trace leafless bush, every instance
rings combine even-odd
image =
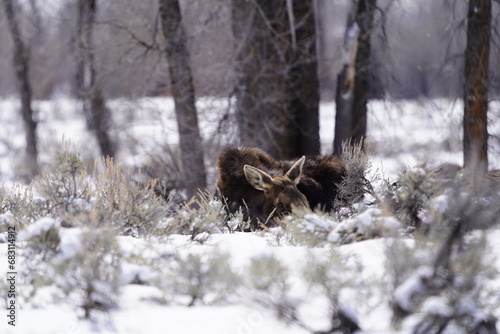
[[[108,311],[116,307],[121,286],[121,263],[120,254],[115,238],[115,231],[110,228],[102,228],[95,222],[90,226],[79,230],[77,242],[73,237],[63,236],[60,253],[50,262],[53,271],[52,278],[55,284],[62,289],[67,296],[83,309],[85,318],[89,319],[95,311]]]
[[[339,186],[339,198],[349,206],[362,200],[365,194],[369,194],[378,201],[378,197],[375,192],[370,182],[366,177],[368,171],[370,170],[371,166],[368,156],[364,151],[361,143],[352,143],[349,141],[342,143],[342,158],[345,164],[346,171],[345,176]]]
[[[474,332],[495,333],[493,312],[500,297],[498,294],[491,295],[491,283],[498,275],[491,266],[491,260],[488,255],[486,237],[481,231],[498,225],[498,208],[496,200],[482,193],[479,197],[474,190],[460,187],[450,188],[441,195],[431,199],[428,204],[429,211],[421,217],[427,228],[427,233],[417,235],[416,243],[412,253],[418,253],[420,264],[415,262],[399,263],[398,283],[394,293],[393,311],[396,324],[403,319],[412,319],[412,333],[438,333],[450,328],[455,332],[469,333]],[[399,262],[391,255],[388,262],[395,264]],[[417,258],[408,253],[408,259]],[[402,253],[398,251],[398,258]],[[395,255],[395,250],[390,251]]]
[[[213,250],[207,253],[178,252],[167,259],[160,259],[155,265],[158,273],[157,277],[153,280],[153,284],[163,291],[165,302],[174,304],[178,303],[193,307],[196,303],[208,304],[212,304],[228,300],[238,287],[240,280],[239,276],[234,272],[228,260],[230,255],[217,250]]]
[[[224,208],[225,203],[222,202],[220,198],[215,197],[211,192],[200,192],[197,196],[190,201],[179,206],[178,210],[170,212],[168,216],[158,228],[158,234],[163,234],[167,235],[173,233],[189,235],[191,240],[201,243],[206,242],[212,233],[231,233],[243,225],[243,215],[233,215],[228,217]]]

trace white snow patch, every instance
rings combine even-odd
[[[47,232],[53,228],[59,228],[60,224],[56,219],[49,217],[44,217],[39,219],[35,222],[19,232],[18,241],[27,241],[35,237]]]
[[[63,228],[59,230],[60,245],[59,243],[60,253],[57,255],[62,259],[69,259],[81,252],[83,248],[82,241],[83,229],[76,227],[74,228]]]
[[[148,282],[151,277],[151,269],[147,266],[130,263],[124,262],[121,265],[122,272],[121,277],[123,284],[128,284],[140,282],[141,283]]]
[[[448,203],[449,199],[448,195],[444,194],[431,199],[431,208],[440,213],[445,213],[448,208]]]
[[[402,225],[401,224],[395,217],[391,216],[386,216],[388,217],[383,217],[383,224],[385,229],[387,230],[394,231],[400,229]]]
[[[315,214],[305,214],[301,223],[305,227],[307,231],[312,232],[316,231],[319,229],[325,231],[330,231],[333,227],[337,225],[337,223],[331,220],[324,217],[320,217],[319,215]]]
[[[447,302],[443,297],[435,296],[431,296],[425,300],[422,306],[422,312],[436,316],[447,317],[451,316],[453,313],[453,309],[449,306]]]
[[[423,280],[431,277],[433,273],[432,268],[423,266],[416,270],[414,274],[412,275],[396,289],[395,294],[395,299],[402,308],[407,311],[411,311],[413,306],[413,297],[418,294],[423,292],[425,289],[425,285]]]

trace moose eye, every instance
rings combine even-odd
[[[285,209],[285,207],[283,203],[278,203],[277,208],[281,210]]]

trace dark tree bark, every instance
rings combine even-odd
[[[292,41],[292,54],[290,74],[291,98],[289,109],[294,120],[292,129],[295,129],[296,134],[290,145],[294,150],[285,155],[290,158],[306,155],[315,155],[320,153],[319,120],[319,100],[320,102],[317,56],[317,48],[316,23],[314,7],[314,1],[294,0],[295,1],[287,0],[293,5],[293,10],[289,10],[289,18]]]
[[[336,99],[335,133],[333,147],[333,153],[337,155],[342,155],[342,144],[350,139],[352,135],[352,117],[353,119],[352,111],[353,97],[344,95],[345,87],[340,83],[344,83],[347,81],[348,71],[348,65],[344,65],[343,69],[337,78]]]
[[[107,157],[114,157],[116,154],[117,146],[110,134],[111,126],[111,113],[106,104],[103,92],[97,80],[93,41],[93,34],[95,18],[97,11],[97,4],[96,0],[78,0],[77,35],[77,45],[78,49],[77,60],[77,69],[76,78],[78,89],[78,94],[83,102],[83,108],[88,128],[96,137],[102,156]]]
[[[33,175],[37,173],[38,169],[37,159],[38,157],[36,129],[38,124],[34,118],[34,113],[31,106],[32,96],[32,91],[29,79],[29,53],[23,41],[19,28],[19,20],[15,10],[13,0],[3,0],[3,3],[10,32],[13,42],[14,51],[13,60],[21,102],[21,112],[25,130],[26,138],[26,162],[28,171]]]
[[[283,108],[281,92],[282,86],[280,70],[277,65],[281,62],[279,50],[285,50],[279,45],[274,45],[271,36],[271,25],[267,26],[266,22],[271,21],[272,15],[278,15],[284,16],[286,12],[283,6],[276,8],[278,2],[266,1],[258,1],[233,0],[232,5],[232,27],[235,43],[235,62],[236,84],[235,88],[236,100],[236,115],[241,144],[261,147],[275,157],[280,152],[279,143],[274,140],[274,133],[280,122],[280,112]]]
[[[278,1],[254,0],[256,1],[232,0],[232,26],[235,43],[235,71],[237,76],[235,90],[237,100],[236,109],[237,121],[242,144],[261,147],[277,158],[291,158],[305,154],[318,154],[320,149],[319,134],[319,83],[317,71],[315,14],[313,1],[300,1],[296,0]]]
[[[353,144],[359,143],[363,144],[367,129],[367,110],[370,76],[371,78],[371,36],[374,14],[376,6],[376,0],[356,0],[353,12],[348,20],[345,37],[345,44],[346,60],[342,72],[338,75],[338,80],[336,98],[336,118],[334,146],[334,153],[338,154],[342,154],[342,143],[350,139]]]
[[[487,126],[488,92],[489,53],[490,45],[491,15],[491,0],[469,0],[467,35],[467,43],[465,54],[464,93],[463,97],[464,103],[464,116],[463,120],[464,132],[464,138],[463,142],[464,150],[464,167],[475,173],[485,173],[488,167],[487,146],[488,139]]]
[[[180,145],[184,184],[188,194],[188,198],[196,195],[197,189],[206,187],[206,178],[204,165],[203,150],[195,104],[195,95],[192,76],[189,61],[190,57],[186,44],[186,36],[182,22],[181,12],[178,0],[160,0],[159,9],[162,28],[166,43],[165,51],[168,63],[178,129]]]

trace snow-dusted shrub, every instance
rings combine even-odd
[[[37,305],[37,295],[41,288],[45,288],[53,283],[49,268],[49,263],[57,253],[60,241],[59,232],[61,223],[57,220],[49,217],[43,217],[34,222],[33,224],[24,226],[19,232],[17,236],[17,241],[26,243],[25,246],[16,248],[18,257],[22,259],[22,270],[18,272],[20,280],[24,282],[23,289],[19,290],[18,297],[25,301],[30,301],[33,305]]]
[[[273,254],[264,254],[252,258],[247,270],[247,278],[250,288],[258,291],[262,291],[267,294],[278,295],[282,295],[288,288],[288,279],[289,271],[287,267],[282,264]]]
[[[141,235],[148,235],[155,232],[159,223],[165,216],[168,208],[163,201],[155,194],[154,187],[155,180],[150,181],[145,184],[134,182],[131,178],[130,174],[123,172],[118,164],[115,164],[111,157],[104,160],[104,168],[101,172],[97,172],[94,180],[95,184],[92,196],[92,206],[91,210],[98,221],[103,225],[110,224],[118,229],[121,234],[138,236]]]
[[[199,193],[198,197],[193,199],[189,202],[181,206],[178,211],[170,212],[168,217],[160,226],[167,234],[176,233],[190,235],[192,241],[203,243],[208,240],[211,234],[216,233],[232,233],[242,225],[243,214],[232,215],[228,218],[224,208],[224,203],[212,194],[208,193]]]
[[[183,176],[180,151],[177,145],[161,144],[154,147],[148,154],[147,164],[142,166],[142,170],[147,170],[147,174],[153,178],[158,179],[155,189],[157,193],[170,202],[175,202],[179,204],[185,201],[185,194],[183,184],[182,185]],[[138,145],[136,139],[128,138],[134,141],[130,147]]]
[[[496,274],[489,265],[490,260],[485,253],[485,247],[486,243],[483,237],[477,236],[462,244],[463,249],[455,249],[454,245],[448,246],[443,244],[438,250],[438,254],[433,257],[434,262],[415,267],[410,276],[401,283],[394,292],[394,302],[393,309],[396,322],[405,319],[402,325],[413,333],[436,333],[446,328],[455,333],[475,333],[480,332],[480,327],[486,333],[485,329],[491,321],[496,322],[493,316],[499,301],[500,296],[491,282],[496,278]],[[453,249],[446,259],[450,263],[443,264],[438,261],[448,247]]]
[[[66,144],[65,150],[56,154],[54,160],[54,165],[46,168],[42,172],[33,182],[33,188],[41,197],[40,201],[44,202],[48,209],[48,213],[53,216],[74,215],[89,209],[92,188],[91,181],[87,174],[86,166],[76,153],[71,152]]]
[[[500,201],[500,192],[496,189],[490,189],[488,185],[482,184],[483,180],[471,180],[472,184],[459,184],[445,190],[438,196],[432,198],[427,205],[428,210],[421,216],[423,222],[431,233],[431,236],[438,234],[437,239],[442,229],[447,229],[459,222],[462,224],[464,230],[485,230],[496,226],[500,226],[500,207],[498,204]]]
[[[18,223],[20,227],[31,224],[40,218],[49,215],[51,208],[50,204],[46,200],[35,195],[33,185],[26,186],[19,184],[14,184],[9,190],[4,193],[2,201],[2,213],[12,215],[13,219]]]
[[[87,224],[89,219],[104,225],[111,225],[123,234],[140,235],[151,234],[167,211],[167,206],[154,192],[154,179],[143,184],[133,181],[131,175],[125,172],[109,158],[103,161],[101,166],[99,161],[95,162],[94,171],[89,174],[83,161],[65,145],[65,150],[54,157],[54,165],[46,168],[23,192],[17,191],[5,200],[7,204],[5,209],[11,212],[20,222],[31,223],[43,216],[48,216],[60,219],[63,226],[79,226]]]
[[[356,313],[343,299],[361,298],[355,295],[359,293],[358,285],[362,285],[359,281],[360,268],[355,261],[349,261],[331,249],[320,256],[309,254],[301,269],[295,271],[282,264],[274,255],[261,255],[253,258],[247,270],[247,292],[257,304],[272,311],[278,319],[289,324],[294,324],[313,333],[353,333],[360,328],[357,324]],[[308,321],[312,309],[315,316],[315,321]]]
[[[363,240],[372,239],[378,237],[391,236],[397,234],[401,226],[400,222],[395,217],[388,215],[382,210],[373,206],[372,208],[366,208],[357,214],[343,220],[336,226],[332,229],[327,238],[327,241],[338,244],[345,244]]]
[[[360,275],[362,269],[356,261],[343,256],[334,249],[331,249],[328,253],[321,256],[317,256],[311,255],[303,268],[303,275],[306,281],[309,285],[309,292],[317,292],[317,297],[325,309],[316,311],[327,314],[328,324],[325,333],[354,333],[359,330],[357,310],[352,307],[354,305],[359,305],[361,300],[366,298],[368,288]]]
[[[91,222],[89,226],[69,228],[62,227],[59,219],[44,216],[32,224],[24,227],[18,234],[18,241],[27,242],[26,246],[18,249],[19,257],[23,259],[23,269],[20,273],[20,278],[25,284],[20,297],[30,301],[32,305],[37,305],[46,298],[40,295],[41,288],[53,289],[60,300],[51,300],[51,302],[61,301],[66,294],[65,302],[82,308],[86,318],[90,317],[92,310],[108,310],[115,305],[120,285],[120,259],[115,240],[115,231],[108,227],[98,227],[95,222]]]
[[[174,252],[168,244],[158,243],[152,243],[151,240],[147,240],[130,236],[118,236],[117,241],[119,245],[122,262],[122,280],[123,284],[137,284],[142,285],[151,284],[151,280],[153,271],[152,259],[154,259],[173,255]]]
[[[262,254],[251,259],[251,261],[245,272],[247,292],[251,300],[275,313],[278,318],[288,323],[291,323],[297,320],[297,307],[300,306],[301,298],[293,295],[292,290],[298,281],[292,274],[288,267],[284,266],[273,254]]]
[[[51,271],[51,278],[56,286],[64,292],[70,302],[77,305],[83,309],[85,318],[90,318],[95,311],[107,311],[116,307],[121,285],[121,271],[120,254],[115,237],[115,231],[108,227],[99,227],[95,226],[68,228],[61,228],[59,251],[50,263]]]
[[[409,232],[421,227],[426,218],[428,212],[435,209],[431,206],[439,205],[442,199],[441,195],[459,190],[465,193],[476,192],[478,197],[498,197],[492,189],[495,189],[495,185],[488,178],[470,174],[454,165],[445,164],[430,170],[420,167],[416,167],[408,171],[402,172],[397,181],[391,185],[387,184],[387,190],[386,199],[398,217],[408,228]]]
[[[318,212],[314,213],[308,212],[300,213],[296,215],[287,217],[286,222],[285,229],[281,229],[271,230],[271,234],[278,236],[280,241],[295,245],[305,245],[311,247],[318,247],[327,244],[346,244],[358,241],[387,236],[391,236],[397,234],[401,226],[398,220],[381,209],[375,207],[360,205],[356,205],[357,209],[349,210],[349,214],[343,219],[339,219],[330,214]]]
[[[429,248],[422,249],[415,245],[415,240],[401,237],[394,237],[385,239],[385,254],[387,259],[384,270],[387,274],[387,280],[389,292],[392,294],[397,287],[401,285],[404,281],[410,277],[415,269],[428,264],[432,260],[430,259],[435,250],[436,246],[432,244],[427,245]],[[430,246],[434,246],[432,250]]]
[[[42,217],[34,223],[25,227],[24,229],[19,232],[18,239],[20,241],[29,241],[29,248],[34,252],[40,252],[44,254],[47,252],[54,253],[57,251],[60,241],[59,233],[60,227],[60,222],[54,218],[48,217]]]
[[[11,212],[8,212],[4,213],[0,213],[0,243],[2,243],[7,242],[8,238],[8,230],[9,226],[15,225],[15,222],[14,217]]]
[[[0,189],[0,215],[2,215],[6,213],[6,205],[5,198],[7,197],[7,193],[4,186],[3,185]]]
[[[432,196],[442,190],[442,183],[431,173],[427,173],[423,168],[417,167],[408,171],[404,171],[399,177],[397,181],[393,184],[387,184],[387,190],[386,199],[401,222],[403,222],[410,232],[420,227],[421,223],[421,216],[424,211],[428,202]]]
[[[362,200],[365,194],[369,194],[376,198],[377,197],[371,184],[366,177],[367,172],[371,169],[371,164],[368,157],[364,151],[361,143],[357,144],[353,144],[349,141],[347,141],[342,144],[342,159],[344,162],[346,170],[345,175],[342,181],[338,186],[338,196],[344,205],[351,205]]]
[[[404,256],[408,263],[400,266],[406,274],[399,274],[393,295],[393,310],[396,323],[404,319],[403,326],[411,329],[411,333],[427,333],[442,332],[446,329],[454,333],[475,333],[479,332],[490,333],[491,324],[496,322],[493,316],[496,310],[500,297],[492,282],[496,279],[497,274],[490,265],[494,260],[488,255],[486,238],[481,230],[490,228],[498,224],[499,208],[497,195],[471,188],[458,188],[446,190],[443,195],[433,198],[428,205],[430,209],[422,219],[427,226],[427,233],[417,236],[412,252],[414,261],[410,255],[398,252],[398,256]],[[390,256],[391,263],[396,258]]]
[[[212,304],[226,301],[235,291],[239,284],[240,280],[239,276],[235,273],[229,263],[230,259],[230,255],[213,249],[212,251],[203,253],[191,252],[183,252],[179,251],[172,256],[165,258],[158,259],[153,265],[157,272],[157,277],[152,280],[153,284],[159,288],[164,294],[164,301],[167,303],[178,303],[189,306],[193,306],[197,303],[208,304]]]
[[[70,152],[67,145],[65,145],[65,150],[55,155],[53,166],[46,167],[32,182],[28,187],[20,184],[15,184],[5,195],[2,202],[2,207],[3,211],[12,214],[21,227],[26,226],[35,222],[44,217],[59,218],[63,224],[66,224],[66,217],[71,217],[87,211],[91,208],[90,199],[92,192],[92,184],[90,179],[87,174],[85,165],[79,158],[77,154]]]
[[[334,217],[327,213],[316,211],[318,212],[303,211],[305,212],[297,212],[296,214],[285,217],[285,229],[275,229],[271,230],[271,234],[279,234],[281,239],[285,241],[286,243],[296,245],[305,245],[311,247],[316,247],[321,246],[328,242],[328,235],[339,223]]]

